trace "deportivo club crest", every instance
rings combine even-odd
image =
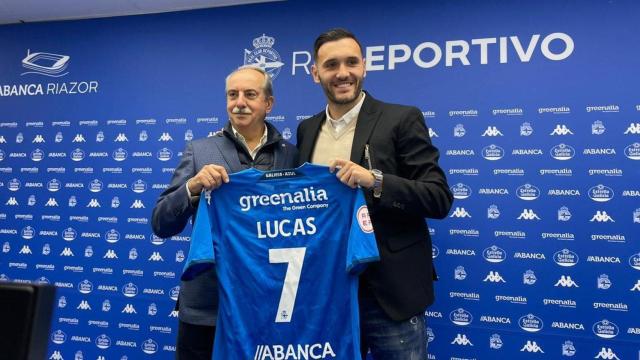
[[[255,65],[265,70],[271,76],[272,80],[276,78],[284,64],[281,60],[281,58],[278,52],[272,48],[275,42],[275,38],[264,35],[254,39],[253,42],[254,49],[252,51],[245,49],[244,52],[244,65]]]

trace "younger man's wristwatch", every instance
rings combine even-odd
[[[374,184],[372,188],[373,192],[373,196],[376,198],[380,198],[381,197],[382,189],[383,178],[383,174],[380,170],[376,169],[371,169],[373,170],[369,170],[374,177]]]

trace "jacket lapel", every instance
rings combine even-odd
[[[377,104],[379,102],[366,92],[366,96],[360,111],[357,121],[351,152],[350,160],[366,167],[367,164],[364,164],[364,150],[365,146],[368,142],[371,135],[380,116]]]
[[[237,151],[233,142],[227,139],[222,135],[216,139],[215,144],[217,148],[213,150],[219,151],[220,154],[225,161],[227,166],[224,166],[232,173],[242,171],[243,169],[240,162]]]

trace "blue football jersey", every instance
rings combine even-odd
[[[362,191],[345,186],[324,166],[306,164],[296,169],[265,172],[251,169],[230,175],[230,181],[209,195],[201,197],[192,235],[189,255],[182,279],[187,280],[209,266],[215,266],[219,281],[219,310],[213,359],[272,360],[341,359],[359,359],[359,320],[357,298],[358,274],[368,262],[378,260],[378,250]]]

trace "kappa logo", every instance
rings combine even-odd
[[[631,123],[624,133],[625,135],[630,134],[640,134],[640,123]]]
[[[566,287],[579,287],[577,283],[569,276],[561,275],[560,279],[555,283],[554,287],[559,287],[557,286]]]
[[[541,220],[539,216],[531,209],[523,209],[522,213],[516,218],[519,220]]]
[[[82,310],[91,310],[91,306],[90,305],[87,301],[88,300],[82,300],[78,306],[77,305],[77,309]]]
[[[5,204],[5,205],[14,206],[20,205],[19,204],[15,197],[10,197]]]
[[[529,136],[533,134],[533,128],[529,122],[525,122],[521,124],[520,129],[520,136]]]
[[[151,255],[148,260],[151,261],[164,261],[163,257],[161,256],[159,252],[155,251]]]
[[[484,278],[483,282],[492,282],[496,283],[499,282],[506,283],[506,282],[502,276],[500,275],[498,271],[490,271],[488,275]]]
[[[466,334],[460,334],[458,333],[451,343],[452,344],[460,345],[465,346],[474,346],[471,342],[467,337]]]
[[[640,280],[637,280],[636,284],[629,290],[631,291],[636,291],[640,292]]]
[[[122,313],[133,314],[137,314],[137,312],[132,304],[126,304],[126,305],[121,312]]]
[[[528,352],[544,353],[544,352],[540,346],[534,341],[531,341],[529,339],[520,351],[523,352],[525,351]]]
[[[123,133],[119,133],[116,137],[114,141],[115,142],[127,142],[129,141],[125,134]]]
[[[439,135],[431,128],[427,129],[429,130],[429,134],[430,138],[439,137]]]
[[[61,351],[55,350],[49,358],[51,360],[65,360],[60,352]]]
[[[500,136],[504,136],[502,132],[495,126],[488,126],[487,128],[481,136],[483,137],[487,136],[492,137]]]
[[[101,206],[98,200],[94,198],[92,198],[88,204],[87,203],[86,207],[93,208],[97,208],[101,207]]]
[[[140,209],[145,208],[145,207],[142,201],[138,199],[136,199],[132,204],[130,207],[131,208]]]
[[[0,135],[0,143],[7,143],[6,139],[4,138],[5,137]]]
[[[471,218],[471,215],[462,207],[456,207],[454,211],[449,217],[452,218]]]
[[[600,351],[595,357],[597,359],[606,359],[610,360],[614,359],[616,360],[620,360],[620,359],[611,348],[608,348],[602,347]]]
[[[28,245],[23,245],[23,246],[19,252],[19,254],[29,255],[33,253]]]
[[[550,134],[551,136],[558,135],[574,135],[574,134],[566,125],[562,124],[563,125],[558,124],[555,128]]]
[[[609,215],[608,215],[606,211],[597,211],[595,215],[590,219],[590,222],[615,222],[615,220]]]
[[[71,56],[52,53],[42,52],[37,52],[31,53],[28,48],[26,57],[22,59],[22,66],[29,71],[21,72],[21,76],[29,74],[34,74],[52,77],[61,77],[66,75],[69,73],[65,71],[69,65],[70,57]]]
[[[39,134],[37,134],[32,141],[32,143],[44,143],[46,142],[43,136]]]
[[[163,132],[159,138],[158,141],[163,142],[173,141],[173,139],[169,133],[167,132]]]
[[[275,38],[267,36],[265,34],[253,40],[252,44],[255,49],[251,50],[244,49],[244,64],[257,66],[263,69],[274,79],[277,77],[283,65],[284,65],[278,52],[272,48],[275,42]]]
[[[65,247],[61,253],[60,252],[60,256],[71,257],[75,256],[74,255],[73,251],[68,247]]]
[[[77,133],[72,141],[72,143],[83,143],[87,141],[83,135],[83,134]]]
[[[178,310],[172,310],[168,315],[168,317],[174,318],[178,318],[179,313]]]
[[[105,254],[103,257],[103,258],[108,259],[118,259],[118,257],[114,250],[113,249],[109,249]]]
[[[45,207],[55,207],[59,206],[58,203],[55,198],[49,198],[47,202],[45,203]]]

